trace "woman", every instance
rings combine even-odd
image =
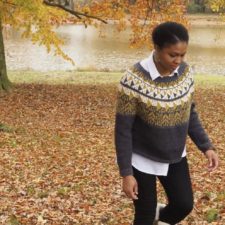
[[[135,210],[134,220],[133,225],[170,224],[175,224],[183,220],[193,210],[193,193],[188,164],[186,156],[186,139],[188,135],[209,161],[209,171],[215,170],[218,166],[218,158],[213,145],[202,126],[195,108],[195,104],[193,100],[194,84],[192,71],[189,65],[183,61],[187,50],[189,37],[187,29],[181,24],[173,22],[166,22],[157,26],[152,33],[152,39],[154,48],[149,57],[137,63],[125,72],[118,87],[115,127],[115,136],[116,156],[120,174],[123,180],[123,190],[128,197],[132,199]],[[167,195],[168,201],[168,205],[157,204],[156,181],[157,176]]]

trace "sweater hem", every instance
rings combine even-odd
[[[151,155],[148,155],[144,153],[133,149],[133,152],[141,155],[149,159],[153,160],[157,162],[165,163],[169,163],[170,164],[180,162],[182,159],[182,155],[178,158],[172,160],[159,158]]]

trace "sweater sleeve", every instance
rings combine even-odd
[[[115,141],[116,155],[117,163],[119,167],[119,172],[121,177],[122,176],[133,175],[132,164],[131,160],[132,154],[132,125],[135,119],[136,109],[136,99],[137,98],[132,95],[132,90],[123,83],[124,79],[126,79],[126,72],[125,75],[122,77],[118,86],[117,99],[116,105],[115,126],[114,132],[115,136]]]
[[[189,123],[188,134],[192,140],[198,148],[198,149],[204,153],[205,152],[209,149],[215,149],[214,145],[213,145],[203,127],[199,118],[197,111],[196,112],[195,102],[192,102],[191,107],[190,118]]]

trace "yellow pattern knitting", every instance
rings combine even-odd
[[[117,103],[117,112],[121,114],[132,115],[136,114],[147,123],[152,125],[159,126],[175,126],[187,122],[189,118],[190,112],[191,103],[193,98],[194,86],[193,75],[188,65],[181,75],[174,81],[161,82],[157,82],[147,78],[142,72],[133,67],[127,70],[122,77],[118,89],[119,100]]]

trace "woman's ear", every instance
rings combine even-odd
[[[158,45],[154,45],[155,52],[154,50],[153,58],[154,62],[160,62],[160,58],[159,55],[160,49]]]
[[[154,44],[154,49],[157,51],[159,51],[160,48],[159,47],[157,44]]]

